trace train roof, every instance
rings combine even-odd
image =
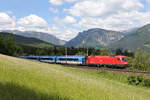
[[[125,57],[127,56],[118,55],[116,56],[88,56],[91,57],[106,57],[104,58],[113,57]]]
[[[85,58],[85,56],[57,56],[57,58]]]
[[[122,55],[116,55],[118,56],[114,56],[117,57],[127,57]]]
[[[40,56],[18,56],[22,58],[28,57],[31,58],[38,58]]]
[[[57,56],[38,56],[41,58],[55,58]]]

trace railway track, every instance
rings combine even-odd
[[[97,67],[95,67],[91,66],[93,67],[85,66],[71,65],[62,65],[65,67],[69,67],[78,68],[84,70],[89,70],[98,71],[102,69],[110,72],[120,73],[129,74],[133,73],[138,74],[142,74],[148,76],[150,76],[150,71],[143,71],[133,70],[119,69],[108,68],[104,68],[100,67],[101,68]]]
[[[144,71],[132,70],[120,69],[106,69],[107,71],[114,72],[127,73],[131,73],[142,74],[150,76],[150,71]]]

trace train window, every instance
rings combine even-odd
[[[27,58],[30,59],[39,59],[37,58]]]
[[[41,58],[41,60],[53,60],[53,58]]]
[[[62,61],[67,60],[66,58],[60,58],[58,59]]]
[[[117,58],[118,61],[120,61],[120,58]]]
[[[71,61],[78,61],[78,59],[76,58],[69,58],[66,60]]]
[[[58,60],[65,61],[67,60],[68,61],[78,61],[78,59],[76,58],[61,58]]]
[[[123,62],[126,62],[127,60],[126,56],[125,58],[124,56],[122,59]]]

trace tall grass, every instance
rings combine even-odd
[[[21,59],[0,55],[0,100],[149,100],[150,96],[150,90],[147,88],[137,87],[121,83],[121,82],[110,80],[106,78],[101,77],[97,74],[91,71],[83,71],[78,69],[72,68],[62,67],[61,65],[49,64],[33,61]]]
[[[65,97],[62,98],[62,97],[56,94],[46,94],[38,92],[28,88],[29,87],[24,86],[20,86],[15,83],[11,82],[7,82],[9,83],[0,83],[0,100],[69,100],[69,98]]]

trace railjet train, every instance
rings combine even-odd
[[[68,64],[83,65],[89,65],[104,66],[109,66],[124,67],[128,66],[128,61],[126,57],[127,56],[20,56],[21,58],[30,59],[37,60],[43,62],[51,63],[62,64]]]

